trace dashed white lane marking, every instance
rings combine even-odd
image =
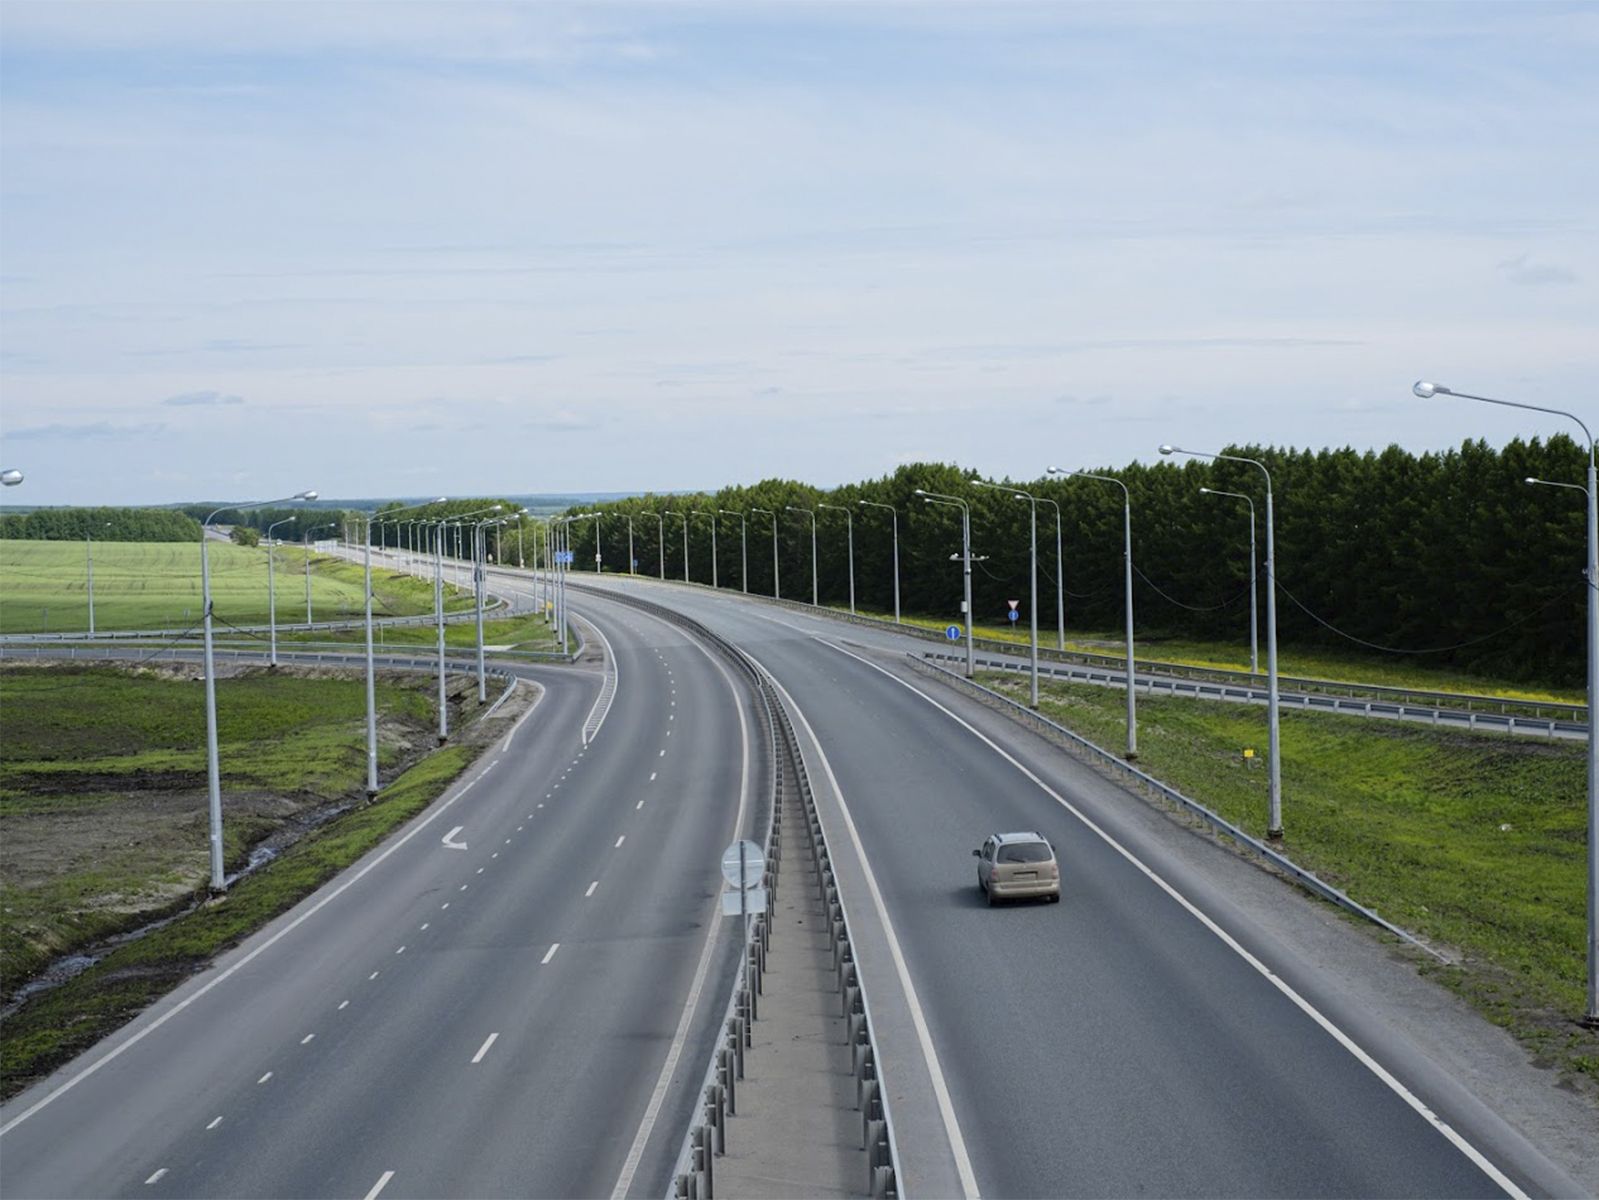
[[[161,1168],[152,1174],[145,1182],[146,1186],[155,1184],[168,1173],[168,1168]]]
[[[485,867],[479,867],[476,871],[477,874],[481,874],[484,873]]]
[[[450,902],[444,902],[441,906],[441,911],[450,908]]]
[[[373,1187],[366,1195],[364,1200],[375,1200],[379,1195],[386,1185],[393,1177],[396,1172],[389,1170],[383,1173]]]
[[[585,893],[585,898],[592,897],[598,885],[598,881],[592,881]]]
[[[658,774],[658,772],[652,772],[650,776],[650,781],[656,781]]]
[[[406,946],[402,945],[396,949],[396,955],[405,953]]]
[[[342,1011],[349,1006],[350,1002],[347,1000],[343,1000],[338,1006],[338,1011]]]
[[[665,753],[664,747],[659,753],[659,757],[664,757]]]
[[[621,835],[617,840],[614,848],[620,848],[625,840],[625,835]]]
[[[640,800],[636,805],[636,810],[641,810],[644,805],[644,801]]]
[[[312,1033],[313,1034],[308,1034],[301,1040],[300,1044],[303,1045],[309,1044],[314,1038],[316,1034]]]
[[[549,963],[561,944],[557,942],[552,945],[541,961],[541,965],[545,965]]]
[[[471,1060],[472,1065],[482,1062],[487,1053],[499,1036],[498,1031],[490,1034],[477,1052]]]
[[[257,1080],[258,1085],[263,1084],[270,1080],[273,1076],[273,1072],[269,1071]]]
[[[378,971],[373,971],[369,977],[369,981],[374,980],[377,978],[380,972]]]
[[[207,1131],[214,1129],[220,1125],[223,1120],[223,1116],[218,1116],[206,1126]]]

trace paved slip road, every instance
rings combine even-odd
[[[426,817],[88,1055],[0,1110],[0,1192],[9,1200],[49,1196],[229,1197],[608,1196],[623,1182],[631,1194],[664,1195],[736,965],[736,943],[715,918],[721,850],[765,820],[765,761],[743,699],[723,666],[671,625],[633,611],[589,605],[615,656],[620,686],[603,725],[585,750],[580,733],[602,684],[594,668],[522,668],[546,690],[542,699]]]
[[[1282,937],[1283,927],[1340,923],[988,710],[904,669],[890,637],[734,596],[634,580],[603,583],[686,611],[754,655],[788,691],[798,725],[814,733],[810,770],[821,791],[878,1035],[907,1195],[1074,1196],[1476,1196],[1584,1190],[1367,1008],[1330,951],[1326,960]],[[1063,902],[988,908],[976,888],[971,850],[994,829],[1040,829],[1056,843],[1063,868]],[[1211,883],[1213,869],[1251,875],[1234,894]],[[1269,906],[1292,908],[1298,916],[1256,918]],[[884,929],[868,931],[880,895]]]

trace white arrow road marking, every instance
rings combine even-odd
[[[464,843],[454,841],[455,835],[460,832],[465,826],[456,826],[443,836],[442,843],[446,848],[459,849],[466,849],[469,847]]]

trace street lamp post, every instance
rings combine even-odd
[[[787,505],[787,510],[806,514],[810,517],[811,525],[812,559],[813,591],[813,607],[817,607],[819,603],[816,526],[816,510],[791,505]]]
[[[1035,710],[1038,706],[1037,551],[1036,542],[1037,500],[1031,493],[1003,485],[974,480],[972,486],[985,487],[1010,493],[1030,503],[1030,657],[1031,673],[1030,704]]]
[[[1207,459],[1243,462],[1259,469],[1265,479],[1267,623],[1268,729],[1268,773],[1269,805],[1267,837],[1271,841],[1283,836],[1280,755],[1279,689],[1277,663],[1273,497],[1270,473],[1266,466],[1257,460],[1238,456],[1197,452],[1163,444],[1158,448],[1163,455],[1178,453]]]
[[[219,894],[226,889],[222,834],[222,822],[212,623],[212,602],[210,593],[206,527],[217,514],[231,508],[253,508],[271,504],[315,500],[316,491],[305,491],[292,496],[277,500],[246,502],[222,506],[210,513],[202,524],[201,556],[205,693],[211,890]]]
[[[311,534],[323,529],[335,529],[339,526],[335,523],[328,523],[309,528],[304,533],[304,568],[307,618],[306,625],[310,626],[313,622],[310,557]]]
[[[862,506],[887,509],[891,514],[894,611],[896,623],[901,623],[899,566],[897,528],[897,509],[892,505],[862,499],[857,502]]]
[[[649,515],[656,515],[658,522],[658,551],[659,581],[665,581],[664,536],[664,511]]]
[[[375,668],[373,634],[372,536],[376,512],[367,514],[364,544],[364,567],[365,685],[368,766],[366,788],[369,797],[376,794],[379,789],[377,728],[375,694]],[[400,512],[445,502],[445,497],[387,510],[386,517]]]
[[[718,513],[725,515],[738,516],[741,522],[741,590],[746,594],[748,593],[747,554],[747,519],[745,514],[741,511],[724,510],[718,509]]]
[[[972,592],[971,569],[972,560],[970,540],[970,517],[969,504],[957,497],[928,492],[922,489],[915,489],[913,494],[922,497],[926,503],[958,507],[962,513],[963,606],[966,622],[967,677],[972,678],[974,671]]]
[[[1062,546],[1062,514],[1060,506],[1057,502],[1046,497],[1039,497],[1037,502],[1051,505],[1056,511],[1056,526],[1055,531],[1057,566],[1056,577],[1057,591],[1058,649],[1065,650],[1064,627],[1064,580]]]
[[[1572,413],[1545,407],[1473,395],[1428,382],[1416,382],[1412,391],[1420,398],[1446,395],[1565,417],[1582,429],[1588,455],[1586,492],[1587,528],[1587,701],[1589,716],[1587,751],[1587,923],[1586,1006],[1583,1022],[1590,1026],[1599,1025],[1599,735],[1596,715],[1599,711],[1599,593],[1599,475],[1596,469],[1595,440],[1586,423]],[[1529,483],[1547,482],[1529,479]]]
[[[274,667],[278,666],[275,612],[275,556],[272,541],[272,532],[280,525],[299,520],[297,515],[269,524],[266,532],[267,550],[269,566],[269,621],[270,665]]]
[[[1048,473],[1089,478],[1111,483],[1121,488],[1124,494],[1124,535],[1126,656],[1127,662],[1126,673],[1127,741],[1126,758],[1131,761],[1137,757],[1137,732],[1135,706],[1135,667],[1134,634],[1133,583],[1130,524],[1130,493],[1122,481],[1113,477],[1078,471],[1071,471],[1050,467]]]
[[[691,510],[691,515],[704,515],[710,518],[712,558],[712,582],[713,590],[719,588],[719,583],[717,557],[717,519],[716,510],[707,511],[697,510]]]
[[[684,512],[673,510],[663,510],[666,516],[678,516],[682,519],[683,525],[684,583],[689,582],[688,539],[688,515]]]
[[[779,568],[778,518],[775,511],[756,507],[752,507],[751,511],[764,514],[770,516],[772,520],[772,533],[774,584],[774,599],[781,600]]]
[[[92,547],[92,532],[86,528],[85,537],[86,541],[87,591],[88,613],[88,631],[92,636],[95,632],[93,570]],[[111,522],[105,522],[103,528],[111,528]]]
[[[818,508],[832,509],[844,513],[847,523],[848,545],[848,576],[850,613],[854,616],[856,612],[853,561],[853,511],[846,507],[818,502]]]
[[[1252,499],[1245,494],[1219,490],[1200,486],[1199,493],[1230,497],[1243,500],[1248,504],[1250,512],[1250,566],[1249,577],[1251,585],[1250,600],[1251,648],[1251,675],[1258,674],[1257,604],[1258,582],[1256,575],[1256,534],[1255,511]]]
[[[628,557],[629,567],[628,572],[630,576],[636,574],[636,560],[634,544],[633,516],[630,514],[626,517],[628,530]]]

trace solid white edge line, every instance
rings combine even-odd
[[[1169,896],[1300,1009],[1500,1187],[1517,1200],[1525,1200],[1527,1194],[1348,1035],[1174,887],[1095,822],[1003,748],[950,709],[906,681],[847,649],[816,638],[819,643],[858,661],[902,686],[967,730],[1012,765]]]
[[[366,1195],[364,1200],[375,1200],[379,1195],[387,1184],[394,1176],[395,1172],[391,1169],[383,1173],[373,1187]]]
[[[646,1146],[653,1132],[686,1043],[722,927],[719,896],[713,906],[709,930],[680,1020],[643,1118],[612,1193],[612,1200],[623,1200],[635,1179]],[[748,722],[737,688],[722,662],[694,641],[718,671],[734,698],[734,707],[739,719],[742,753],[739,802],[734,824],[735,838],[744,827],[750,796],[751,749]]]
[[[881,892],[838,780],[814,730],[793,698],[775,677],[761,667],[781,693],[794,718],[801,724],[821,759],[821,765],[833,789],[842,816],[862,868],[875,910],[885,934],[898,978],[905,996],[965,1197],[969,1200],[976,1200],[981,1195],[937,1051],[915,986]]]
[[[605,648],[607,662],[611,665],[611,675],[614,682],[611,687],[611,699],[607,699],[603,680],[600,694],[581,727],[581,743],[585,748],[597,737],[607,718],[616,693],[620,687],[620,670],[619,663],[611,645],[601,629],[591,619],[585,618]],[[605,706],[604,711],[600,712],[599,720],[590,734],[588,725],[603,702]]]
[[[160,1168],[151,1175],[145,1182],[146,1186],[152,1185],[156,1183],[168,1173],[168,1168]]]
[[[472,780],[426,815],[417,820],[410,830],[353,872],[347,880],[333,889],[253,950],[109,1052],[64,1082],[0,1128],[0,1135],[4,1135],[131,1048],[250,963],[365,877],[429,826],[459,800],[483,772],[479,772]],[[517,722],[524,720],[535,710],[529,709]]]
[[[481,1063],[491,1047],[500,1036],[498,1032],[492,1032],[488,1037],[471,1060],[471,1064],[476,1064]]]

